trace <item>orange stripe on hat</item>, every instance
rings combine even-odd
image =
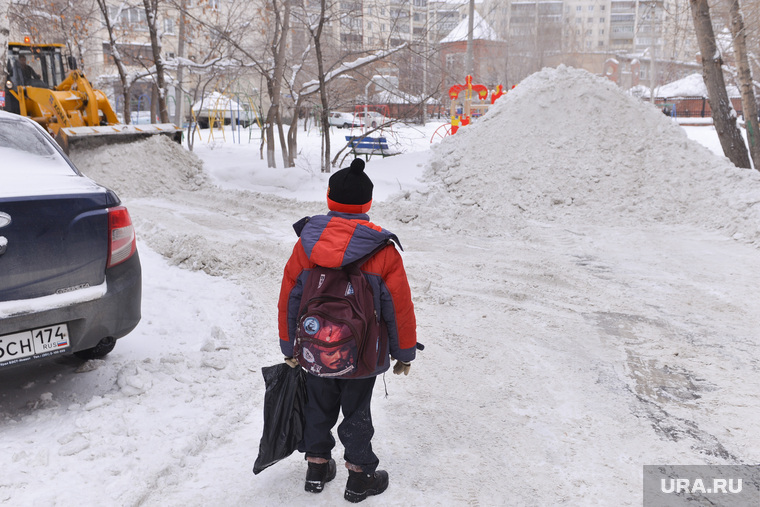
[[[338,212],[347,213],[366,213],[371,209],[372,200],[366,203],[362,204],[347,204],[339,203],[333,200],[328,196],[327,199],[328,209]]]

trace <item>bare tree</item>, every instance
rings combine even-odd
[[[0,78],[2,78],[2,83],[4,83],[6,79],[5,72],[6,74],[7,50],[7,45],[10,34],[9,16],[10,0],[0,0]]]
[[[124,123],[128,124],[131,122],[130,105],[130,97],[132,81],[129,78],[125,65],[118,47],[116,25],[119,21],[121,11],[124,7],[124,3],[119,7],[112,19],[107,0],[96,0],[103,19],[108,36],[108,43],[112,59],[116,67],[121,85],[123,101],[122,102],[123,111],[122,111]]]
[[[748,55],[745,26],[740,6],[738,0],[729,0],[729,5],[731,20],[731,30],[734,41],[734,47],[742,100],[742,105],[745,122],[750,153],[755,168],[760,171],[760,130],[758,130],[758,112]]]
[[[178,125],[182,126],[183,116],[182,86],[184,74],[184,66],[181,61],[185,56],[185,50],[186,28],[187,18],[185,13],[187,6],[187,0],[179,0],[179,28],[177,48],[177,56],[179,60],[177,64],[175,86],[175,113],[174,122]]]
[[[158,16],[159,0],[143,0],[143,5],[145,10],[149,34],[153,56],[153,61],[155,70],[154,79],[155,86],[158,92],[158,111],[161,123],[165,123],[169,122],[169,117],[166,102],[165,74],[164,65],[162,54],[162,48],[160,36],[158,32]]]
[[[91,42],[92,31],[97,10],[94,0],[83,0],[76,2],[61,0],[26,0],[23,4],[15,2],[10,11],[10,23],[22,32],[31,34],[33,42],[44,43],[62,43],[66,45],[70,54],[75,55],[83,68],[85,67],[85,55]]]
[[[737,126],[735,116],[728,98],[722,70],[723,59],[717,47],[707,0],[690,0],[691,9],[697,38],[702,58],[703,76],[708,93],[713,120],[723,151],[727,158],[738,167],[751,168],[746,146]]]

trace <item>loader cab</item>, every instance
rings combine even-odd
[[[63,45],[58,44],[42,45],[34,45],[24,42],[24,43],[8,43],[8,59],[5,70],[6,80],[4,84],[5,96],[4,110],[18,114],[20,112],[17,98],[16,98],[18,87],[22,86],[53,89],[67,77],[63,64],[62,53]]]
[[[34,45],[23,43],[10,43],[8,49],[9,80],[13,83],[14,87],[21,86],[30,86],[54,88],[64,80],[66,76],[63,64],[62,51],[63,46],[58,44],[42,45]]]

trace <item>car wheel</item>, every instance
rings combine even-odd
[[[350,128],[350,124],[346,123],[344,123],[342,127],[343,128]]]
[[[73,354],[81,359],[87,360],[94,359],[99,359],[104,357],[114,349],[116,343],[116,339],[112,337],[105,337],[95,347],[76,352]]]
[[[372,121],[371,126],[373,127],[371,128],[375,128],[377,127],[377,123],[376,121]]]

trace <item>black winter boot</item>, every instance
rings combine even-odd
[[[331,459],[324,463],[320,463],[308,462],[308,466],[305,484],[305,491],[314,493],[318,493],[322,492],[325,484],[336,477],[336,465],[335,460]]]
[[[373,474],[369,474],[362,472],[357,472],[349,470],[349,475],[344,496],[346,500],[353,503],[357,503],[365,500],[367,496],[378,495],[382,493],[387,489],[389,482],[388,473],[383,470],[376,470]]]

